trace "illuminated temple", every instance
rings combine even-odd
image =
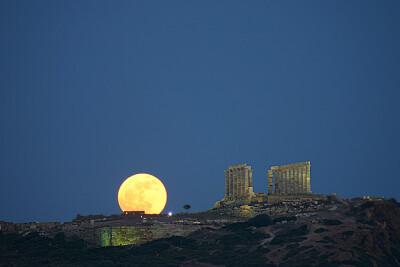
[[[253,193],[253,169],[245,164],[241,164],[230,166],[225,171],[225,197],[220,201],[216,202],[214,207],[217,208],[224,206],[238,206],[258,202],[276,203],[277,202],[286,200],[303,199],[309,198],[314,196],[311,190],[311,165],[310,161],[303,162],[278,166],[272,166],[268,171],[267,183],[268,193]]]

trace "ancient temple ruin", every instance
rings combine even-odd
[[[305,162],[297,163],[279,166],[272,166],[270,170],[268,170],[268,193],[271,195],[291,195],[312,194],[311,190],[310,181],[310,160]]]
[[[241,207],[244,209],[253,203],[265,203],[272,204],[284,201],[308,201],[321,199],[321,196],[312,193],[310,182],[310,161],[278,166],[272,166],[268,171],[268,194],[262,192],[258,193],[253,193],[253,171],[250,166],[243,164],[229,166],[228,170],[225,170],[225,196],[222,200],[215,203],[214,208],[229,207]]]
[[[246,166],[246,164],[238,164],[240,165],[229,166],[228,170],[225,170],[225,199],[242,196],[253,195],[253,184],[252,171],[251,166]]]

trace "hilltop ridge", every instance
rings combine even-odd
[[[211,226],[197,224],[199,228],[182,236],[174,236],[158,239],[138,245],[132,245],[117,247],[91,248],[81,239],[66,241],[64,233],[56,234],[54,239],[39,236],[38,233],[31,233],[25,236],[15,233],[4,233],[0,235],[1,262],[7,262],[5,266],[24,265],[35,263],[42,265],[94,265],[105,264],[111,266],[121,264],[136,266],[163,265],[167,262],[173,266],[214,266],[218,265],[235,266],[245,265],[283,266],[400,266],[400,205],[394,200],[372,200],[356,198],[347,200],[333,199],[326,202],[310,205],[283,204],[279,207],[287,212],[272,216],[262,212],[248,220],[244,217],[221,217],[224,210],[216,209],[202,213],[181,215],[182,223],[176,224],[176,228],[184,228],[190,225],[190,221],[210,221],[213,216],[219,216],[219,222],[210,223]],[[266,207],[247,205],[252,209],[259,211]],[[311,207],[314,211],[303,211]],[[30,245],[34,241],[36,245]]]

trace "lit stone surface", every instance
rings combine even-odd
[[[237,164],[239,165],[229,166],[228,170],[225,170],[225,198],[227,199],[242,196],[253,195],[253,183],[251,166],[246,166],[246,164]]]
[[[272,166],[268,172],[268,193],[271,195],[283,195],[312,194],[311,190],[310,175],[310,161],[278,166]]]

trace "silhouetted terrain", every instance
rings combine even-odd
[[[31,233],[25,236],[14,233],[0,233],[0,266],[7,266],[117,266],[222,266],[378,266],[400,266],[400,206],[395,200],[369,201],[355,199],[342,202],[336,209],[324,210],[299,216],[271,217],[265,214],[259,215],[247,221],[227,225],[219,229],[204,228],[185,237],[173,237],[155,240],[138,246],[107,247],[99,248],[88,247],[82,240],[65,241],[63,233],[58,233],[54,239],[40,237],[38,233]]]

